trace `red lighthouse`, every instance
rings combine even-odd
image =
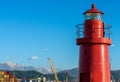
[[[93,4],[92,3],[92,8],[84,13],[85,17],[85,21],[83,25],[83,28],[81,28],[81,24],[77,25],[77,29],[78,35],[79,36],[76,41],[77,45],[80,45],[80,51],[79,70],[79,82],[109,82],[111,81],[110,74],[110,66],[109,55],[108,46],[111,45],[111,40],[109,36],[109,27],[105,27],[105,25],[103,21],[102,20],[102,16],[104,13],[96,9],[95,5]],[[105,36],[108,34],[108,37]],[[82,36],[80,35],[82,32]],[[105,31],[107,31],[108,29],[108,32]]]

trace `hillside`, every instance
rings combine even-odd
[[[111,73],[111,79],[115,80],[113,82],[115,81],[118,82],[118,81],[120,78],[120,70],[112,70]],[[78,79],[78,68],[74,68],[74,69],[62,71],[63,72],[68,71],[69,75],[77,79]]]
[[[42,77],[46,77],[47,79],[54,80],[54,78],[52,74],[43,74],[33,70],[29,71],[10,71],[11,74],[14,74],[15,72],[16,77],[20,79],[24,79],[28,80],[32,78],[32,79]],[[63,81],[63,79],[64,81],[66,77],[66,73],[60,72],[59,71],[58,76],[59,80]],[[68,76],[69,81],[70,80],[74,79],[75,78],[69,75]]]
[[[15,75],[18,77],[16,78],[23,79],[27,78],[28,79],[42,77],[46,77],[52,80],[54,79],[53,75],[51,74],[45,74],[32,70],[28,71],[10,71],[12,74],[15,73]],[[59,80],[63,81],[64,79],[65,81],[66,75],[66,71],[68,72],[68,74],[69,78],[68,76],[69,80],[78,79],[78,68],[73,68],[75,69],[68,70],[65,70],[61,72],[58,72],[58,76]],[[120,78],[120,70],[113,70],[115,71],[111,71],[111,77],[116,81],[118,81]]]
[[[11,71],[9,72],[13,74],[14,72],[16,76],[16,77],[20,79],[26,79],[35,78],[43,76],[43,74],[33,70],[29,71]]]
[[[111,71],[113,79],[116,81],[118,81],[120,78],[120,70],[113,70],[115,71]]]

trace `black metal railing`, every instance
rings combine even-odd
[[[76,34],[77,38],[83,38],[84,36],[84,24],[79,24],[77,25],[76,26],[76,30],[77,28]],[[113,27],[109,24],[105,24],[104,27],[104,34],[105,32],[104,37],[106,38],[110,38],[111,33],[112,34],[110,30],[111,27]]]
[[[77,38],[83,38],[84,36],[84,24],[80,24],[76,25],[76,30],[77,28],[76,33]]]
[[[110,37],[112,33],[110,30],[112,27],[113,26],[109,24],[105,24],[104,27],[105,27],[104,32],[105,30],[105,37],[108,38],[112,38]]]

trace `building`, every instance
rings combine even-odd
[[[19,82],[21,81],[17,81],[17,79],[15,75],[13,73],[13,75],[9,73],[11,72],[4,71],[0,71],[0,82]]]

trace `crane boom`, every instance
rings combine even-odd
[[[54,65],[51,58],[48,58],[48,60],[50,64],[51,69],[54,76],[56,82],[60,82],[59,81],[56,71],[54,67]]]

